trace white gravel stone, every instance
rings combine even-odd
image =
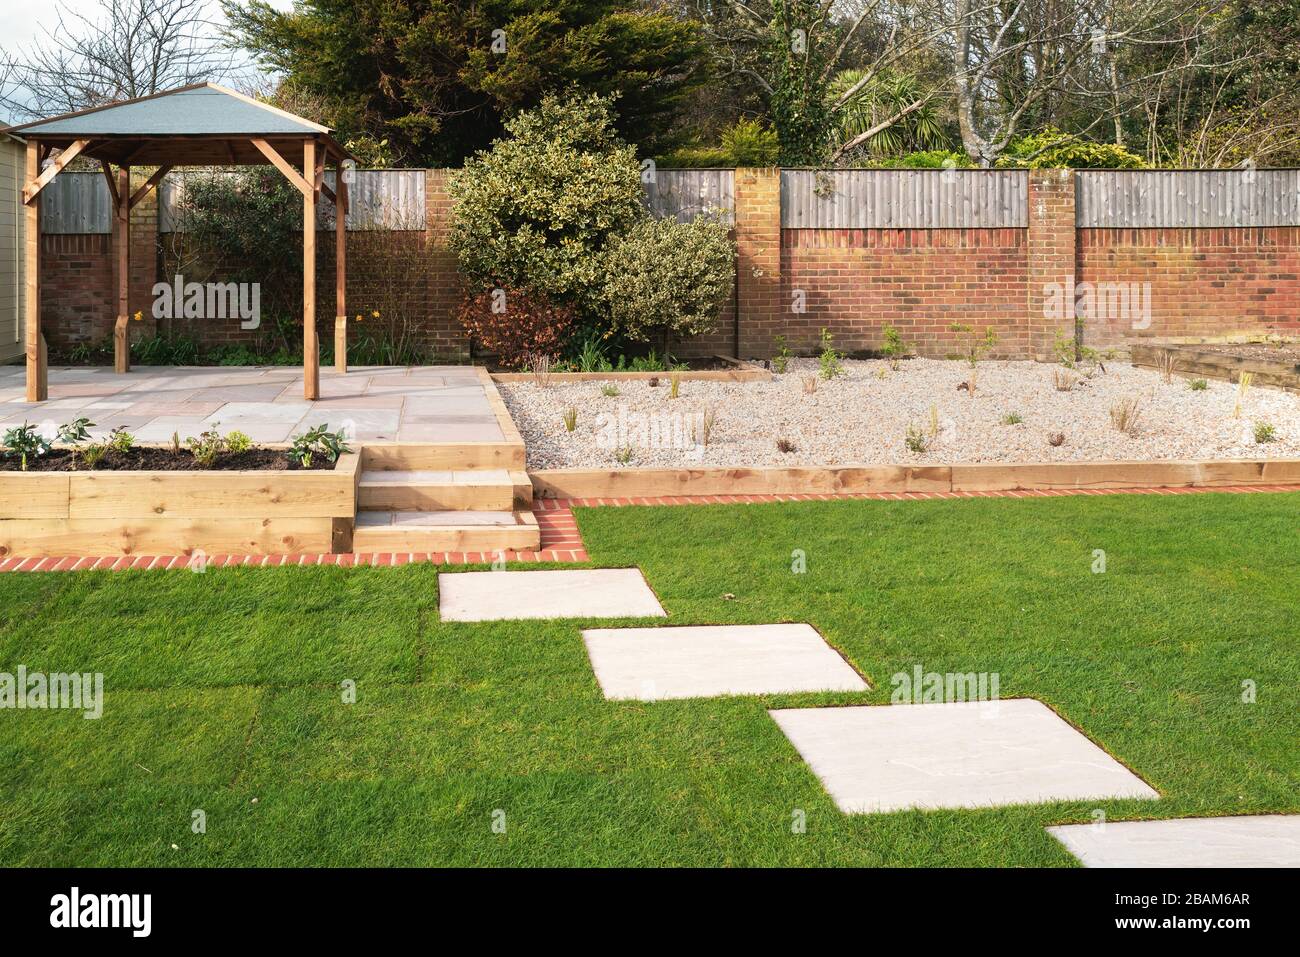
[[[816,360],[793,360],[790,371],[767,382],[734,383],[682,380],[678,399],[669,399],[669,374],[653,389],[644,381],[562,383],[543,388],[529,382],[499,384],[499,389],[526,442],[529,468],[745,466],[1290,458],[1300,456],[1300,395],[1262,386],[1248,389],[1240,418],[1234,418],[1237,384],[1211,380],[1204,391],[1193,391],[1183,376],[1166,385],[1158,372],[1114,361],[1066,393],[1055,389],[1052,373],[1061,366],[1030,361],[986,361],[979,363],[975,396],[957,387],[969,378],[970,367],[962,361],[910,359],[894,372],[880,360],[845,361],[845,374],[832,380],[818,380],[815,394],[804,394],[803,378],[817,373]],[[1142,401],[1141,421],[1135,436],[1123,434],[1112,427],[1110,408],[1130,396]],[[708,410],[716,416],[707,448],[692,445],[692,425]],[[927,434],[926,451],[909,451],[905,443],[909,425]],[[1256,422],[1273,425],[1277,440],[1257,445],[1254,435]],[[569,406],[578,410],[576,429],[567,431],[562,417]],[[794,452],[778,451],[779,438],[793,443]],[[1064,444],[1050,446],[1048,436],[1063,432]],[[1023,418],[1022,424],[1003,424],[1011,412]],[[601,394],[608,384],[618,388],[616,397]],[[939,434],[931,437],[932,407]],[[632,448],[625,463],[618,452]]]

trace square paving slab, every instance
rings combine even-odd
[[[808,624],[776,624],[584,630],[583,635],[598,683],[608,699],[649,700],[794,692],[868,690],[867,682]]]
[[[531,619],[639,617],[662,617],[667,615],[638,568],[627,569],[500,571],[439,574],[440,615],[444,621],[475,621]]]
[[[1300,867],[1300,815],[1259,815],[1130,822],[1107,822],[1101,827],[1091,824],[1047,827],[1048,831],[1087,867],[1107,868],[1124,867]]]
[[[1154,790],[1037,699],[1012,699],[989,702],[774,710],[769,712],[844,813],[881,813],[908,809],[973,808],[1056,801],[1159,797]]]

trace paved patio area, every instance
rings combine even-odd
[[[345,429],[353,440],[422,442],[503,442],[504,437],[488,399],[489,380],[471,366],[361,367],[344,374],[321,368],[321,398],[311,403],[302,398],[302,369],[292,367],[139,367],[122,376],[107,367],[50,368],[48,401],[24,403],[25,368],[19,365],[0,367],[0,430],[30,422],[51,437],[58,425],[83,416],[96,423],[92,433],[100,436],[119,426],[129,430],[141,444],[166,444],[176,432],[182,440],[219,424],[221,432],[240,430],[258,443],[284,443],[293,435],[319,424]]]

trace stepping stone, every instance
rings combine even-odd
[[[666,613],[638,569],[500,571],[439,574],[440,618],[450,621],[479,621],[529,619],[647,617],[666,617]]]
[[[1035,699],[1012,699],[987,702],[773,710],[769,712],[844,813],[882,813],[908,809],[975,808],[1054,801],[1123,798],[1158,798],[1159,794],[1046,706]]]
[[[1260,815],[1125,822],[1108,822],[1101,826],[1093,824],[1054,826],[1046,829],[1087,867],[1107,868],[1124,867],[1300,867],[1300,815]]]
[[[866,681],[808,624],[775,624],[583,630],[583,635],[595,675],[607,699],[648,701],[668,699],[795,692],[869,690]]]

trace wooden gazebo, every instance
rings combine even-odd
[[[77,156],[99,161],[106,179],[114,210],[113,244],[116,252],[117,308],[114,339],[115,371],[129,372],[128,323],[130,210],[176,166],[215,167],[272,164],[303,194],[303,303],[304,397],[319,398],[319,348],[315,322],[316,205],[322,193],[334,202],[336,254],[336,365],[346,370],[346,268],[345,221],[349,199],[341,165],[352,157],[330,136],[330,129],[214,84],[203,83],[12,127],[5,131],[26,141],[26,173],[23,200],[26,206],[26,400],[39,402],[47,398],[47,355],[40,323],[39,278],[39,193]],[[132,193],[129,174],[132,166],[156,167],[148,179]],[[324,184],[324,169],[329,162],[339,170],[333,191]]]

